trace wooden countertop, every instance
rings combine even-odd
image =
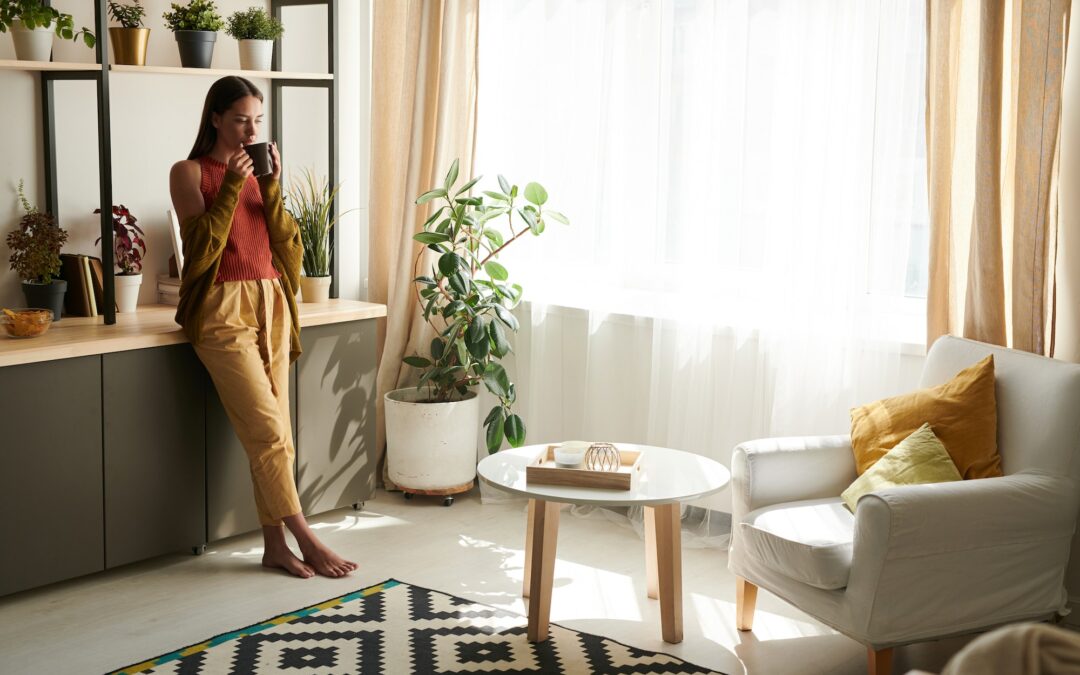
[[[183,343],[188,340],[174,320],[175,306],[149,304],[140,306],[136,313],[117,313],[117,323],[110,326],[104,325],[102,317],[64,317],[61,321],[53,323],[45,334],[35,338],[13,339],[0,332],[0,367]],[[387,315],[385,305],[350,300],[332,299],[325,303],[298,303],[301,327],[305,327],[383,317]]]

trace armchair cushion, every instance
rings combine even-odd
[[[950,380],[938,386],[878,401],[851,410],[852,429],[851,440],[859,476],[924,423],[929,423],[946,448],[964,479],[998,477],[1003,475],[997,443],[997,411],[995,393],[994,361],[992,354],[960,372]]]
[[[936,436],[928,423],[924,425],[891,450],[852,483],[841,495],[849,510],[854,513],[858,500],[864,495],[877,490],[896,486],[958,481],[962,479],[946,448]]]
[[[844,588],[847,584],[851,568],[855,518],[846,508],[842,500],[836,497],[785,503],[781,505],[764,507],[749,513],[739,525],[741,538],[747,553],[759,563],[794,580],[825,590]]]

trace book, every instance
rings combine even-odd
[[[80,256],[80,260],[82,264],[82,271],[84,279],[84,289],[86,293],[90,310],[90,316],[99,316],[96,300],[92,285],[92,278],[88,256]]]
[[[89,256],[88,258],[91,275],[91,285],[97,306],[100,313],[104,305],[103,268],[101,260],[97,257]]]
[[[69,283],[65,296],[65,313],[70,316],[92,316],[86,288],[87,278],[84,273],[82,261],[80,255],[63,253],[60,255],[61,261],[61,270],[60,277]]]

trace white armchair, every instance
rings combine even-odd
[[[764,588],[867,647],[870,674],[887,675],[891,669],[892,647],[979,630],[1014,621],[1048,618],[1065,609],[1066,597],[1063,581],[1080,502],[1080,366],[963,339],[944,336],[933,345],[926,359],[920,386],[935,386],[992,352],[995,362],[998,441],[1004,477],[893,488],[862,497],[853,516],[838,497],[857,475],[848,436],[769,439],[740,444],[732,459],[733,525],[728,567],[737,577],[737,628],[751,631],[757,587]]]

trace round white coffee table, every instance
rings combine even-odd
[[[481,479],[492,486],[529,498],[523,592],[523,596],[530,599],[528,610],[528,640],[543,641],[548,637],[551,595],[560,505],[564,503],[612,506],[644,506],[645,518],[647,586],[648,597],[660,600],[663,640],[669,643],[680,643],[683,637],[682,610],[680,503],[714,493],[726,486],[730,479],[730,472],[716,461],[690,453],[666,448],[618,443],[617,448],[642,452],[640,474],[631,489],[626,491],[532,484],[526,482],[526,466],[547,448],[547,444],[504,450],[484,458],[477,467]]]

